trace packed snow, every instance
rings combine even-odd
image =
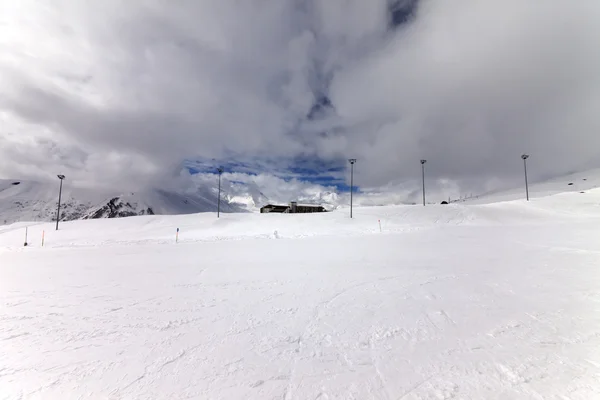
[[[62,222],[58,232],[51,223],[18,223],[0,227],[0,399],[445,399],[600,399],[600,190],[592,189],[524,200],[470,204],[370,207],[356,208],[350,220],[347,207],[330,213],[306,215],[227,214],[218,219],[214,213],[173,216],[146,216],[121,219]],[[26,227],[28,246],[23,247]]]

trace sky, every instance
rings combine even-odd
[[[263,175],[304,179],[333,179],[324,183],[343,188],[349,181],[347,158],[357,158],[355,180],[363,189],[382,190],[420,179],[420,159],[427,159],[427,177],[431,184],[466,192],[490,190],[496,185],[522,181],[522,152],[530,153],[529,170],[533,180],[600,165],[600,3],[596,0],[446,0],[180,0],[83,1],[0,0],[0,178],[55,179],[56,173],[66,174],[71,183],[83,186],[130,187],[161,184],[175,177],[184,185],[181,170],[196,162],[240,167],[250,181]]]

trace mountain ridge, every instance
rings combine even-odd
[[[126,193],[109,190],[74,188],[65,185],[62,192],[60,220],[65,221],[84,219],[115,218],[143,215],[174,215],[216,211],[218,196],[217,192],[207,188],[190,192],[160,189],[153,188],[135,192]],[[0,223],[5,225],[23,221],[55,221],[58,201],[58,188],[49,183],[28,180],[8,179],[0,179]],[[245,205],[227,201],[224,195],[221,202],[221,212],[250,212]]]

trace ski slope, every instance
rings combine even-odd
[[[529,193],[531,198],[537,198],[550,196],[563,193],[578,193],[583,191],[592,190],[600,187],[600,169],[593,169],[585,171],[572,173],[536,182],[530,182],[529,187]],[[509,201],[522,199],[526,196],[524,182],[522,187],[496,191],[465,199],[460,201],[470,204],[484,204]]]
[[[0,227],[0,399],[454,399],[600,399],[600,189],[534,198],[530,203],[522,200],[440,206],[399,206],[355,208],[352,221],[345,210],[313,215],[225,214],[218,221],[213,213],[178,216],[146,216],[121,219],[63,222],[58,233],[52,224],[20,223]],[[27,226],[29,246],[22,247]],[[41,232],[45,232],[45,247],[41,247]]]

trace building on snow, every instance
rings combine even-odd
[[[271,204],[261,207],[260,212],[263,213],[313,213],[327,212],[326,208],[319,205],[299,204],[296,202],[292,202],[288,205],[273,205]]]

